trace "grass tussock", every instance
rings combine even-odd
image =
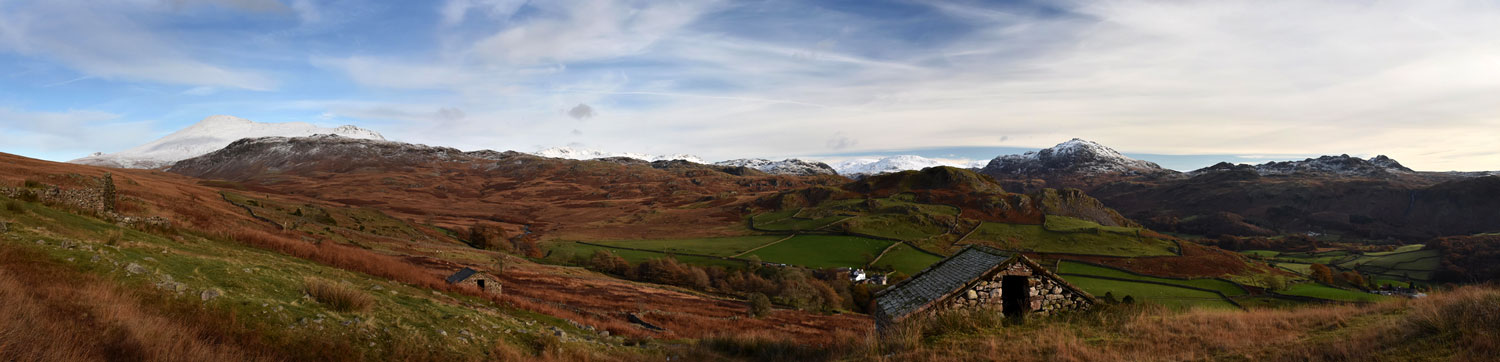
[[[318,278],[306,278],[304,284],[304,291],[318,301],[337,311],[344,312],[367,312],[374,306],[374,300],[370,295],[353,288]]]

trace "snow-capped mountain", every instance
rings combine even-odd
[[[1031,177],[1042,175],[1058,175],[1062,174],[1084,176],[1104,174],[1144,174],[1169,172],[1155,163],[1129,158],[1110,148],[1091,141],[1075,138],[1050,148],[1033,151],[1018,155],[1005,155],[997,157],[989,162],[981,172],[998,178]]]
[[[570,147],[551,147],[532,154],[543,157],[581,160],[585,160],[614,157],[625,157],[649,161],[660,161],[683,160],[695,163],[706,164],[704,160],[698,156],[686,154],[676,154],[654,155],[638,153],[628,153],[608,152],[591,149],[578,149]]]
[[[930,167],[941,166],[950,166],[964,168],[973,168],[979,165],[950,162],[913,155],[898,155],[881,158],[863,158],[847,160],[834,164],[833,168],[841,175],[853,177],[911,170],[918,170]]]
[[[169,166],[178,161],[203,155],[223,148],[233,142],[245,138],[272,137],[296,137],[329,134],[352,138],[379,140],[384,140],[383,136],[374,131],[349,125],[332,128],[324,128],[301,122],[277,123],[261,123],[226,115],[214,115],[206,118],[193,125],[146,144],[122,151],[108,154],[99,153],[70,161],[70,163],[121,168],[157,168]]]
[[[1222,163],[1202,169],[1191,172],[1191,176],[1210,172],[1248,169],[1253,168],[1255,172],[1262,176],[1271,175],[1288,175],[1297,174],[1354,177],[1377,177],[1401,174],[1411,174],[1415,172],[1383,154],[1367,160],[1343,154],[1338,156],[1324,156],[1297,161],[1270,162],[1256,165],[1233,165]]]
[[[807,161],[796,159],[788,159],[780,161],[775,161],[758,159],[738,159],[718,162],[713,164],[718,166],[741,167],[747,167],[771,174],[808,176],[815,175],[833,175],[838,173],[834,168],[823,162]]]

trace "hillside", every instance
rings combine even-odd
[[[616,158],[582,161],[539,157],[523,153],[486,151],[464,152],[449,148],[324,136],[320,137],[246,139],[217,152],[179,163],[168,171],[195,177],[226,180],[271,190],[380,209],[402,219],[411,218],[449,228],[467,228],[478,222],[497,224],[513,236],[527,231],[539,238],[563,237],[593,239],[605,236],[651,235],[664,232],[686,236],[730,235],[741,232],[736,204],[748,201],[758,193],[793,187],[845,182],[838,176],[803,177],[767,175],[754,170],[676,161],[647,162],[633,159]]]
[[[0,204],[1,254],[7,260],[0,269],[0,297],[7,299],[6,312],[47,314],[48,308],[81,308],[88,310],[141,310],[141,318],[99,312],[100,320],[46,319],[46,326],[0,322],[0,335],[14,336],[19,327],[44,328],[36,337],[62,341],[63,335],[93,322],[116,326],[100,332],[126,333],[129,337],[94,336],[94,342],[77,341],[70,350],[23,350],[19,356],[44,356],[36,353],[98,353],[120,357],[107,348],[134,348],[142,359],[156,359],[201,347],[203,342],[173,336],[220,333],[238,343],[204,350],[192,356],[212,356],[216,353],[295,360],[450,359],[497,353],[505,359],[529,356],[629,356],[647,351],[625,346],[630,338],[700,338],[716,332],[724,321],[741,319],[742,303],[662,286],[625,281],[575,269],[537,264],[505,252],[477,249],[432,224],[386,214],[379,209],[318,199],[243,183],[201,180],[157,171],[104,169],[0,155]],[[804,312],[778,311],[767,318],[734,322],[755,330],[773,330],[815,338],[830,331],[867,328],[858,316],[822,316]],[[67,269],[68,278],[87,281],[77,293],[111,293],[105,299],[78,301],[71,307],[9,283],[39,283],[42,277],[17,280],[20,270]],[[505,288],[501,296],[441,282],[443,278],[464,266],[495,275]],[[308,288],[325,281],[363,301],[351,309],[341,309]],[[631,323],[626,314],[635,314],[666,330],[654,332]],[[240,324],[203,324],[193,320],[238,320]],[[111,285],[144,286],[125,293]],[[158,318],[196,317],[166,324]]]
[[[1494,180],[1485,173],[1422,172],[1412,170],[1385,155],[1367,159],[1343,155],[1249,165],[1223,163],[1184,173],[1164,169],[1148,162],[1131,159],[1097,143],[1075,139],[1049,149],[994,158],[981,172],[995,178],[1009,190],[1029,193],[1046,188],[1079,188],[1124,215],[1157,230],[1209,236],[1221,235],[1258,236],[1312,232],[1351,239],[1397,239],[1412,242],[1438,236],[1500,231],[1500,204],[1461,195],[1488,195],[1496,192]]]

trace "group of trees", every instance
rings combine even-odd
[[[1376,289],[1379,287],[1374,285],[1372,280],[1366,278],[1356,271],[1348,271],[1336,272],[1331,268],[1323,264],[1311,264],[1310,269],[1309,278],[1322,283],[1330,285],[1345,285],[1362,289]]]
[[[576,257],[573,262],[597,271],[632,280],[679,286],[703,291],[727,294],[750,298],[752,314],[757,307],[754,302],[759,298],[766,298],[766,302],[779,304],[799,309],[829,312],[841,309],[863,312],[869,304],[872,292],[868,285],[851,283],[846,274],[833,269],[813,270],[794,267],[768,267],[752,262],[745,268],[730,269],[716,266],[708,267],[682,263],[671,257],[652,259],[633,264],[621,257],[602,249],[587,257]]]
[[[533,238],[524,235],[520,237],[509,237],[505,231],[498,227],[482,223],[477,223],[471,226],[463,236],[471,247],[489,250],[500,250],[523,255],[534,258],[539,258],[543,256],[542,250]]]

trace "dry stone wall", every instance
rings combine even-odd
[[[1029,266],[1022,263],[1014,263],[1005,270],[975,284],[970,288],[959,293],[949,301],[947,308],[958,309],[971,309],[986,308],[1004,312],[1003,277],[1008,276],[1026,276],[1029,284],[1028,290],[1030,303],[1028,312],[1041,315],[1049,315],[1072,310],[1087,310],[1091,303],[1083,296],[1070,290],[1051,278],[1039,273],[1034,273]]]

